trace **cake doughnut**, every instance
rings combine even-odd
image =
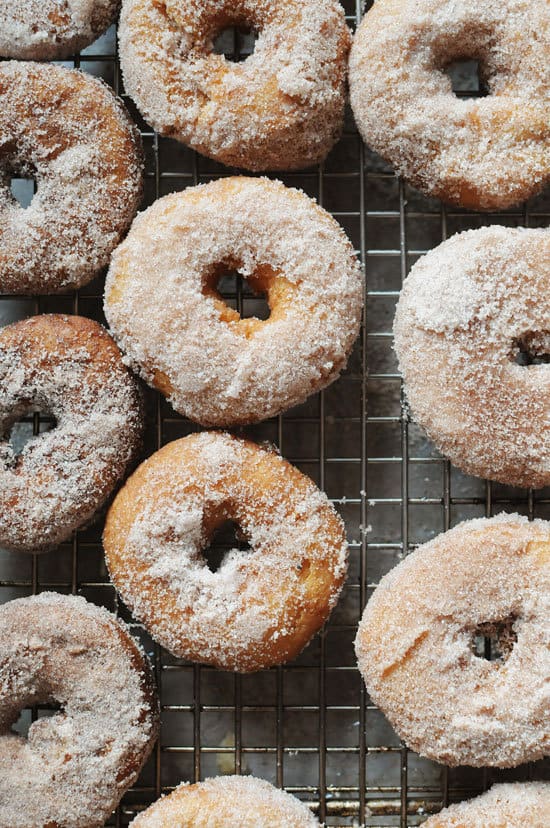
[[[73,531],[90,520],[107,499],[134,459],[141,444],[142,420],[141,401],[136,382],[122,363],[120,352],[106,331],[92,319],[55,315],[36,316],[0,329],[0,547],[23,552],[41,552],[53,547],[70,537]],[[14,422],[36,410],[50,415],[57,421],[54,428],[31,439],[18,455],[7,438]]]
[[[347,58],[351,39],[340,3],[335,0],[124,0],[119,29],[120,55],[125,87],[146,119],[160,133],[180,140],[199,152],[222,163],[256,171],[302,168],[322,161],[341,135],[346,93]],[[231,26],[250,26],[258,35],[254,53],[241,63],[232,63],[213,51],[213,41],[218,33]]]
[[[119,0],[47,0],[0,0],[0,57],[34,60],[53,60],[66,57],[88,46],[114,22],[119,8]]]
[[[397,306],[394,325],[395,348],[412,414],[436,445],[461,471],[514,486],[539,488],[550,484],[550,365],[544,364],[550,353],[550,231],[492,226],[455,235],[415,263],[405,283]]]
[[[347,548],[343,524],[324,494],[309,479],[275,453],[223,432],[205,432],[184,437],[163,447],[140,466],[121,489],[108,513],[104,534],[106,561],[113,583],[136,618],[141,620],[154,639],[176,656],[237,672],[251,672],[295,658],[325,621],[338,598],[347,571]],[[211,572],[203,555],[217,529],[228,521],[234,521],[251,548],[247,550],[233,549],[225,555],[218,572]]]
[[[493,518],[466,521],[418,548],[381,580],[361,618],[355,643],[359,666],[371,698],[409,747],[427,758],[449,765],[509,767],[542,758],[550,752],[550,522],[503,514]],[[476,652],[476,637],[493,637],[499,659],[487,660]]]
[[[362,273],[348,238],[331,216],[301,192],[265,179],[230,177],[164,197],[137,218],[125,242],[114,253],[106,283],[105,311],[112,333],[131,364],[149,384],[161,391],[179,412],[206,426],[228,426],[253,422],[276,415],[334,381],[344,367],[359,330],[362,300]],[[269,320],[243,319],[224,303],[216,288],[220,276],[234,268],[244,275],[255,292],[266,294],[271,313]]]
[[[181,784],[169,796],[163,797],[134,819],[131,824],[132,828],[237,828],[318,828],[319,823],[304,803],[282,790],[275,788],[267,781],[249,776],[219,776],[193,785]]]
[[[351,104],[363,141],[392,164],[410,182],[427,195],[473,210],[501,210],[523,201],[539,191],[550,179],[550,86],[548,68],[548,50],[550,42],[550,19],[547,0],[421,0],[378,0],[360,24],[350,55],[349,77]],[[453,60],[477,59],[489,96],[461,100],[452,93],[451,80],[443,71]]]
[[[145,656],[124,625],[104,609],[90,604],[81,597],[47,593],[11,601],[0,607],[0,823],[3,828],[100,828],[137,777],[155,741],[158,728],[158,708],[151,671]],[[11,729],[24,707],[58,702],[62,709],[51,716],[39,718],[31,724],[26,739]]]
[[[0,292],[17,294],[52,293],[78,287],[88,282],[108,263],[110,255],[135,216],[142,194],[142,157],[141,140],[122,103],[103,82],[79,71],[48,64],[9,61],[0,64],[0,268]],[[9,191],[11,177],[35,178],[37,191],[30,205],[24,210]]]
[[[495,784],[489,791],[471,800],[452,805],[423,823],[423,828],[547,828],[550,811],[550,784],[541,782]]]

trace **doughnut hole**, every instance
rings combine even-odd
[[[38,187],[38,174],[33,165],[17,158],[15,154],[9,154],[2,160],[4,153],[0,151],[0,186],[3,191],[0,195],[0,202],[4,201],[14,206],[18,204],[21,209],[27,209],[31,204]]]
[[[221,522],[214,530],[211,535],[208,544],[202,549],[202,555],[205,560],[211,572],[216,573],[222,568],[225,558],[234,550],[245,551],[251,549],[250,545],[246,536],[243,532],[238,523],[234,520],[222,518]]]
[[[454,60],[443,67],[443,73],[450,79],[453,93],[457,98],[474,98],[485,97],[489,95],[489,90],[485,83],[483,76],[483,70],[479,60],[463,59]]]
[[[485,97],[491,94],[491,89],[489,79],[492,73],[491,66],[491,50],[493,42],[493,35],[490,30],[473,21],[464,21],[463,25],[451,32],[436,31],[430,46],[430,64],[427,69],[437,70],[443,75],[448,91],[458,98]]]
[[[231,26],[219,32],[213,39],[212,51],[216,54],[222,55],[228,60],[232,62],[244,62],[254,51],[257,38],[257,34],[251,27],[245,26]]]
[[[550,364],[550,331],[532,331],[524,334],[513,341],[510,357],[518,366],[526,367]]]
[[[235,309],[229,306],[218,289],[222,279],[234,270],[238,273],[243,263],[229,260],[213,267],[204,282],[202,294],[212,300],[219,314],[220,320],[228,325],[239,335],[247,339],[252,338],[264,324],[269,324],[281,319],[286,315],[286,307],[291,306],[298,291],[298,287],[268,265],[259,265],[253,273],[246,276],[246,282],[256,297],[265,297],[269,313],[266,319],[262,319],[256,316],[245,318]]]
[[[475,656],[492,662],[503,663],[508,659],[517,640],[517,633],[515,629],[515,624],[518,619],[517,615],[511,613],[504,618],[499,620],[478,623],[475,627],[469,630],[470,636],[470,646]]]
[[[57,427],[58,423],[56,418],[46,405],[34,405],[30,404],[14,411],[13,415],[3,422],[0,421],[0,439],[7,451],[6,462],[16,464],[19,460],[23,451],[27,445],[44,433],[52,430]]]

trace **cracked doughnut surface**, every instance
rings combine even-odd
[[[151,749],[158,731],[158,710],[151,670],[144,654],[121,622],[104,609],[88,603],[82,597],[47,593],[11,601],[0,607],[0,823],[3,828],[100,828],[136,778]],[[62,708],[51,716],[41,717],[31,724],[26,738],[16,734],[11,728],[23,708],[33,705],[56,703]]]
[[[131,365],[152,385],[161,391],[179,412],[206,426],[228,426],[254,422],[276,415],[332,383],[342,371],[359,330],[362,301],[362,273],[350,242],[336,221],[304,193],[265,179],[229,177],[161,198],[136,219],[126,240],[114,253],[105,287],[105,311],[112,333]],[[255,291],[266,294],[271,313],[267,320],[243,319],[225,304],[215,288],[220,274],[237,269]]]
[[[357,124],[365,142],[396,167],[398,172],[425,193],[466,208],[480,210],[504,209],[535,195],[550,179],[550,74],[548,56],[550,45],[550,17],[546,0],[378,0],[363,20],[356,34],[350,57],[350,97]],[[456,97],[443,68],[458,59],[478,59],[489,96],[471,99]]]
[[[550,484],[550,265],[550,230],[492,226],[455,235],[417,261],[404,283],[396,312],[394,326],[395,348],[412,414],[438,448],[463,472],[514,486],[539,488]]]
[[[68,56],[88,46],[114,22],[121,0],[0,0],[0,56],[9,58],[33,60],[53,60]]]
[[[140,137],[122,103],[105,83],[82,72],[50,64],[8,61],[0,64],[0,271],[0,292],[17,294],[54,293],[85,285],[109,262],[111,253],[121,239],[135,215],[142,195],[142,150]],[[36,192],[29,206],[23,210],[10,191],[11,177],[33,178],[36,183]]]
[[[154,638],[174,655],[228,670],[251,672],[295,658],[322,625],[338,599],[347,570],[347,548],[343,523],[326,497],[311,480],[273,452],[222,432],[201,432],[170,443],[146,460],[127,481],[108,512],[104,535],[105,556],[113,583],[136,618],[140,619]],[[234,521],[250,545],[248,550],[230,549],[217,572],[211,572],[202,554],[217,529],[227,521]]]
[[[225,164],[256,171],[290,169],[312,165],[323,159],[341,134],[344,113],[347,58],[351,38],[340,3],[335,0],[124,0],[119,30],[121,63],[125,87],[148,122],[164,135],[176,138],[199,152]],[[213,41],[218,33],[231,26],[251,26],[258,34],[255,51],[243,63],[232,63],[213,51]]]
[[[263,780],[249,776],[225,776],[208,779],[195,785],[182,784],[170,795],[162,798],[133,820],[131,828],[237,828],[314,828],[320,824],[306,806],[296,798]]]
[[[89,521],[105,502],[134,459],[141,444],[142,422],[141,400],[136,382],[123,364],[120,352],[107,332],[97,322],[81,317],[53,314],[35,316],[0,329],[0,546],[14,551],[39,552],[53,547],[70,537],[72,531]],[[37,410],[52,416],[56,420],[54,429],[35,435],[17,454],[7,436],[13,423]]]

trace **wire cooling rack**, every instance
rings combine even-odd
[[[321,168],[277,176],[313,196],[339,221],[350,237],[365,268],[367,308],[361,335],[346,372],[336,384],[283,416],[244,430],[253,440],[276,442],[283,454],[323,487],[345,520],[350,544],[350,574],[343,595],[327,626],[294,663],[253,675],[238,676],[176,660],[155,645],[118,599],[107,577],[101,545],[102,519],[53,552],[42,556],[18,556],[0,551],[0,601],[51,589],[81,595],[110,609],[129,622],[153,660],[162,706],[162,733],[150,761],[107,825],[126,827],[136,813],[183,780],[195,780],[222,773],[254,773],[308,801],[321,820],[331,826],[415,826],[449,802],[475,795],[497,780],[550,777],[550,765],[543,762],[504,772],[460,768],[451,770],[424,759],[406,749],[365,692],[354,660],[353,641],[361,610],[379,579],[414,547],[465,518],[516,510],[533,517],[550,518],[550,492],[516,490],[464,476],[443,459],[409,418],[392,349],[391,325],[400,284],[415,260],[454,232],[489,224],[547,226],[550,215],[550,196],[540,196],[524,207],[501,214],[481,215],[449,208],[424,197],[399,180],[384,162],[364,148],[349,115],[344,136]],[[144,137],[147,171],[145,205],[164,195],[232,172],[151,131],[127,97],[124,98]],[[103,322],[101,277],[78,292],[56,297],[0,297],[0,324],[42,312],[78,313]],[[147,453],[195,429],[157,395],[147,390]],[[106,80],[123,98],[114,28],[68,64]],[[226,284],[226,297],[245,315],[260,315],[266,310],[239,279]],[[218,43],[231,59],[241,59],[253,45],[253,37],[227,34]],[[476,94],[475,65],[471,62],[453,68],[458,94]],[[50,426],[38,413],[32,420],[19,424],[17,439]],[[11,186],[23,205],[32,197],[32,182],[17,180]],[[344,1],[349,26],[354,28],[361,16],[360,2]],[[18,727],[23,733],[33,718],[52,713],[46,707],[23,712]]]

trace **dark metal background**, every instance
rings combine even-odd
[[[550,196],[540,196],[524,207],[501,214],[480,215],[447,208],[409,188],[376,156],[365,149],[349,116],[344,136],[321,168],[276,177],[316,198],[346,229],[366,269],[367,315],[347,372],[335,385],[283,416],[243,431],[254,439],[275,442],[286,456],[325,489],[346,521],[350,546],[350,574],[344,593],[327,626],[294,663],[250,676],[237,676],[178,661],[156,646],[120,603],[107,577],[101,546],[102,519],[54,552],[38,557],[0,553],[0,602],[48,589],[78,593],[117,612],[130,623],[154,661],[162,705],[162,733],[152,758],[109,825],[126,826],[136,812],[180,782],[228,772],[255,773],[311,802],[321,820],[332,826],[416,826],[447,802],[476,794],[496,780],[550,777],[548,762],[504,772],[462,768],[450,770],[417,756],[402,745],[381,713],[370,703],[356,669],[353,642],[362,607],[380,577],[416,546],[463,519],[508,510],[550,519],[549,490],[527,493],[464,476],[436,453],[419,428],[409,422],[392,348],[391,324],[401,282],[416,258],[455,232],[488,224],[547,226],[550,213]],[[146,205],[167,193],[232,172],[149,130],[128,98],[124,99],[142,131],[147,155]],[[75,294],[31,299],[0,297],[0,325],[38,312],[80,313],[103,322],[101,277]],[[155,393],[147,391],[148,425],[147,454],[194,429]],[[122,95],[114,29],[68,64],[105,79]],[[227,298],[246,315],[261,314],[262,306],[239,280],[227,286]],[[463,94],[476,94],[475,65],[456,66],[453,77]],[[251,37],[226,36],[221,45],[236,59],[251,47]],[[20,438],[47,426],[38,416],[19,426]],[[360,16],[359,1],[345,0],[348,23],[354,28]],[[12,186],[22,203],[32,198],[32,183],[17,181]],[[42,708],[23,713],[18,727],[24,732],[33,717],[52,712]]]

